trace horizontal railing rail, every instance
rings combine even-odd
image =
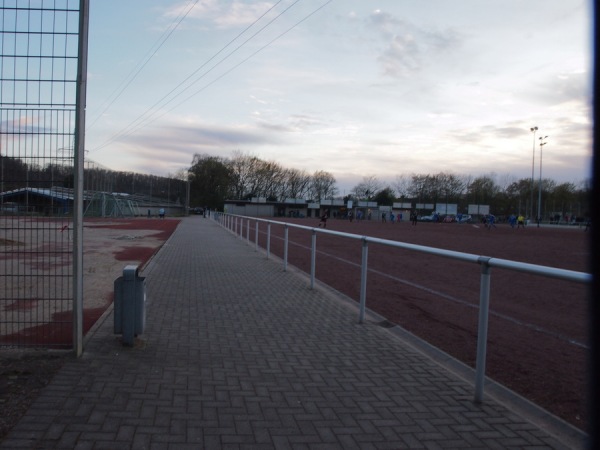
[[[259,223],[267,224],[266,251],[266,258],[270,257],[271,225],[284,227],[283,259],[284,271],[287,271],[288,257],[288,232],[289,228],[299,229],[311,232],[310,287],[314,289],[316,268],[316,239],[317,233],[356,240],[362,242],[359,312],[358,322],[363,323],[365,318],[368,264],[368,247],[370,243],[413,251],[470,263],[478,264],[481,268],[479,306],[478,332],[475,377],[475,392],[474,399],[476,403],[481,403],[483,399],[487,350],[491,273],[493,267],[584,284],[591,283],[592,275],[587,273],[473,254],[455,251],[360,235],[266,219],[222,213],[217,213],[212,216],[219,224],[240,238],[243,238],[244,222],[246,222],[246,240],[250,243],[250,223],[255,222],[255,246],[258,251]]]

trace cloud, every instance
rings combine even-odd
[[[243,145],[265,144],[268,140],[267,137],[256,130],[244,129],[240,127],[207,124],[191,123],[189,125],[167,126],[160,129],[160,133],[152,132],[148,133],[140,139],[139,137],[135,140],[150,148],[158,146],[173,148],[188,148],[191,146],[195,148],[203,148],[214,147],[212,148],[232,147]]]
[[[188,15],[188,19],[193,19],[202,23],[208,22],[220,29],[234,28],[251,24],[273,6],[274,2],[247,2],[236,0],[231,1],[217,0],[205,0],[197,2]],[[179,16],[183,8],[188,7],[179,5],[166,11],[165,16],[172,18]]]
[[[377,59],[382,68],[384,75],[394,78],[404,78],[413,73],[421,71],[444,52],[450,51],[460,45],[461,39],[459,33],[451,29],[441,32],[426,29],[396,18],[390,14],[376,9],[368,18],[368,25],[378,31],[386,46]]]

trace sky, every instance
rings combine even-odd
[[[111,169],[167,176],[189,167],[195,154],[232,158],[237,152],[311,173],[324,169],[336,178],[341,195],[368,177],[375,176],[384,185],[393,184],[397,177],[440,172],[476,176],[493,174],[503,180],[539,177],[540,145],[543,141],[542,177],[575,184],[591,177],[592,133],[592,17],[590,0],[426,0],[274,0],[91,0],[87,91],[86,158]]]

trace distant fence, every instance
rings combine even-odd
[[[258,246],[259,223],[266,224],[266,256],[270,257],[271,226],[277,226],[284,227],[283,259],[284,272],[288,268],[288,231],[290,227],[312,232],[311,246],[310,281],[310,288],[314,288],[316,268],[316,237],[318,233],[336,236],[362,242],[360,293],[358,323],[364,323],[367,298],[368,249],[370,243],[418,252],[480,265],[480,284],[479,311],[474,402],[481,403],[483,400],[487,346],[491,275],[491,268],[499,268],[580,283],[591,283],[592,278],[591,274],[568,270],[460,252],[347,233],[258,218],[216,213],[212,216],[219,224],[241,238],[246,234],[246,240],[250,243],[250,222],[255,223],[255,235],[254,240],[257,250]]]

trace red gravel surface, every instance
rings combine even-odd
[[[119,268],[122,264],[137,264],[141,270],[174,231],[180,222],[176,219],[162,219],[132,218],[130,219],[86,219],[84,225],[84,260],[104,261],[108,266],[119,261]],[[23,329],[16,333],[0,336],[1,345],[16,344],[34,346],[43,341],[47,347],[62,348],[72,348],[72,311],[55,312],[46,323]],[[89,269],[84,275],[84,286],[89,283],[97,284],[102,292],[103,300],[102,305],[87,306],[84,298],[83,325],[83,333],[86,334],[112,303],[114,295],[114,281],[116,277],[109,271],[102,272]],[[119,240],[111,236],[100,240],[86,239],[86,236],[93,236],[95,230],[115,230],[114,236],[142,234],[140,238],[135,236],[131,239]],[[33,308],[37,303],[37,299],[19,303],[18,308]],[[63,262],[71,265],[71,260]],[[98,252],[98,248],[103,249],[102,253]],[[17,307],[9,304],[9,308]]]
[[[587,359],[589,353],[588,336],[588,286],[576,283],[494,268],[491,272],[491,296],[486,374],[490,377],[581,429],[586,429]],[[471,366],[475,367],[481,269],[479,265],[370,243],[368,253],[367,307]],[[329,220],[326,229],[487,256],[583,272],[587,272],[590,255],[589,233],[579,228],[530,227],[518,230],[502,224],[490,230],[476,224],[384,223],[376,221],[349,222],[342,220]],[[360,286],[361,241],[317,233],[316,278],[358,301]],[[310,271],[311,232],[290,228],[288,262],[306,272]],[[272,226],[270,251],[281,257],[283,253],[283,227]],[[292,219],[286,221],[317,228],[319,219]],[[266,224],[260,224],[259,245],[266,245]],[[255,237],[254,222],[250,222],[250,240]]]

